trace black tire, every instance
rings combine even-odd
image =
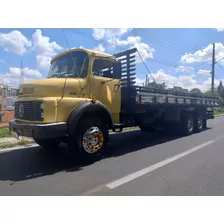
[[[54,148],[57,148],[61,142],[55,139],[42,139],[34,138],[34,141],[40,146],[45,149],[52,150],[52,151],[56,149]]]
[[[194,129],[196,133],[198,133],[202,131],[203,129],[203,124],[204,120],[202,116],[198,115],[199,116],[196,116],[195,120]]]
[[[75,133],[69,137],[68,147],[71,154],[72,153],[76,158],[77,162],[93,162],[102,155],[106,154],[108,145],[109,138],[109,134],[107,126],[99,119],[94,117],[90,118],[82,119],[77,125]],[[90,140],[91,136],[92,138],[92,143]]]
[[[192,114],[188,113],[183,113],[185,114],[182,114],[181,118],[181,122],[180,126],[181,132],[183,136],[188,136],[192,134],[194,130],[194,122],[195,124]]]
[[[156,129],[153,127],[141,125],[139,125],[139,129],[140,128],[142,132],[154,132]]]
[[[207,129],[207,119],[204,119],[203,122],[203,129]]]

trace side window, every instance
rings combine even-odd
[[[104,59],[95,59],[93,63],[92,75],[93,74],[95,76],[99,76],[107,78],[114,78],[114,66],[115,62],[110,60]]]

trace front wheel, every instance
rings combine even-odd
[[[109,134],[107,126],[99,119],[97,118],[88,118],[80,121],[77,126],[74,135],[71,135],[70,138],[68,148],[77,154],[75,156],[82,162],[88,162],[96,160],[97,156],[104,154],[107,150],[108,142],[109,138]]]

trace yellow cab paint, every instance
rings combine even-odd
[[[66,122],[67,119],[72,110],[81,104],[94,98],[102,103],[111,111],[114,124],[115,123],[119,123],[119,117],[121,105],[121,93],[119,85],[120,81],[119,79],[114,79],[95,76],[92,75],[92,67],[94,58],[105,58],[115,61],[116,59],[114,56],[101,52],[82,48],[72,49],[73,50],[66,51],[54,57],[51,61],[52,64],[55,60],[64,55],[74,51],[82,51],[87,52],[89,56],[88,75],[84,78],[44,78],[46,79],[32,81],[21,85],[20,88],[20,94],[15,101],[25,101],[42,100],[44,103],[44,120],[40,123]],[[36,123],[35,121],[31,121],[27,123]]]

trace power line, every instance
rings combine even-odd
[[[113,42],[113,38],[104,39],[103,41],[100,41],[93,38],[93,36],[83,31],[82,31],[75,29],[69,29],[69,28],[65,30],[67,30],[82,36],[87,38],[99,44],[101,44],[108,43],[108,39],[112,40]],[[153,62],[165,65],[167,66],[176,68],[182,64],[177,64],[165,59],[159,57],[155,57],[153,58],[149,58],[150,61]],[[139,51],[137,51],[145,67],[150,75],[153,79],[155,82],[155,78],[152,75],[152,74],[148,68]],[[196,68],[203,65],[208,63],[208,61],[205,62],[203,62],[198,65],[194,66],[191,67],[195,69],[196,72]],[[168,47],[161,41],[157,40],[158,45],[160,45],[166,48]],[[118,46],[118,48],[125,50],[127,50],[128,49],[124,46]],[[182,74],[185,72],[181,72],[177,74]],[[143,37],[142,39],[146,39],[145,40],[147,39]],[[202,50],[201,50],[202,52],[204,51]],[[154,42],[156,42],[155,40]],[[175,45],[174,43],[173,45]]]
[[[219,60],[214,63],[218,63],[224,59],[224,57]]]
[[[24,82],[24,75],[23,66],[23,62],[21,59],[21,63],[20,74],[20,78],[19,85],[22,85]]]
[[[153,80],[154,82],[155,80],[155,79],[152,74],[148,68],[141,55],[138,50],[137,48],[137,51],[145,67],[149,73]]]
[[[223,72],[224,72],[224,70],[222,66],[217,62],[218,65]]]

